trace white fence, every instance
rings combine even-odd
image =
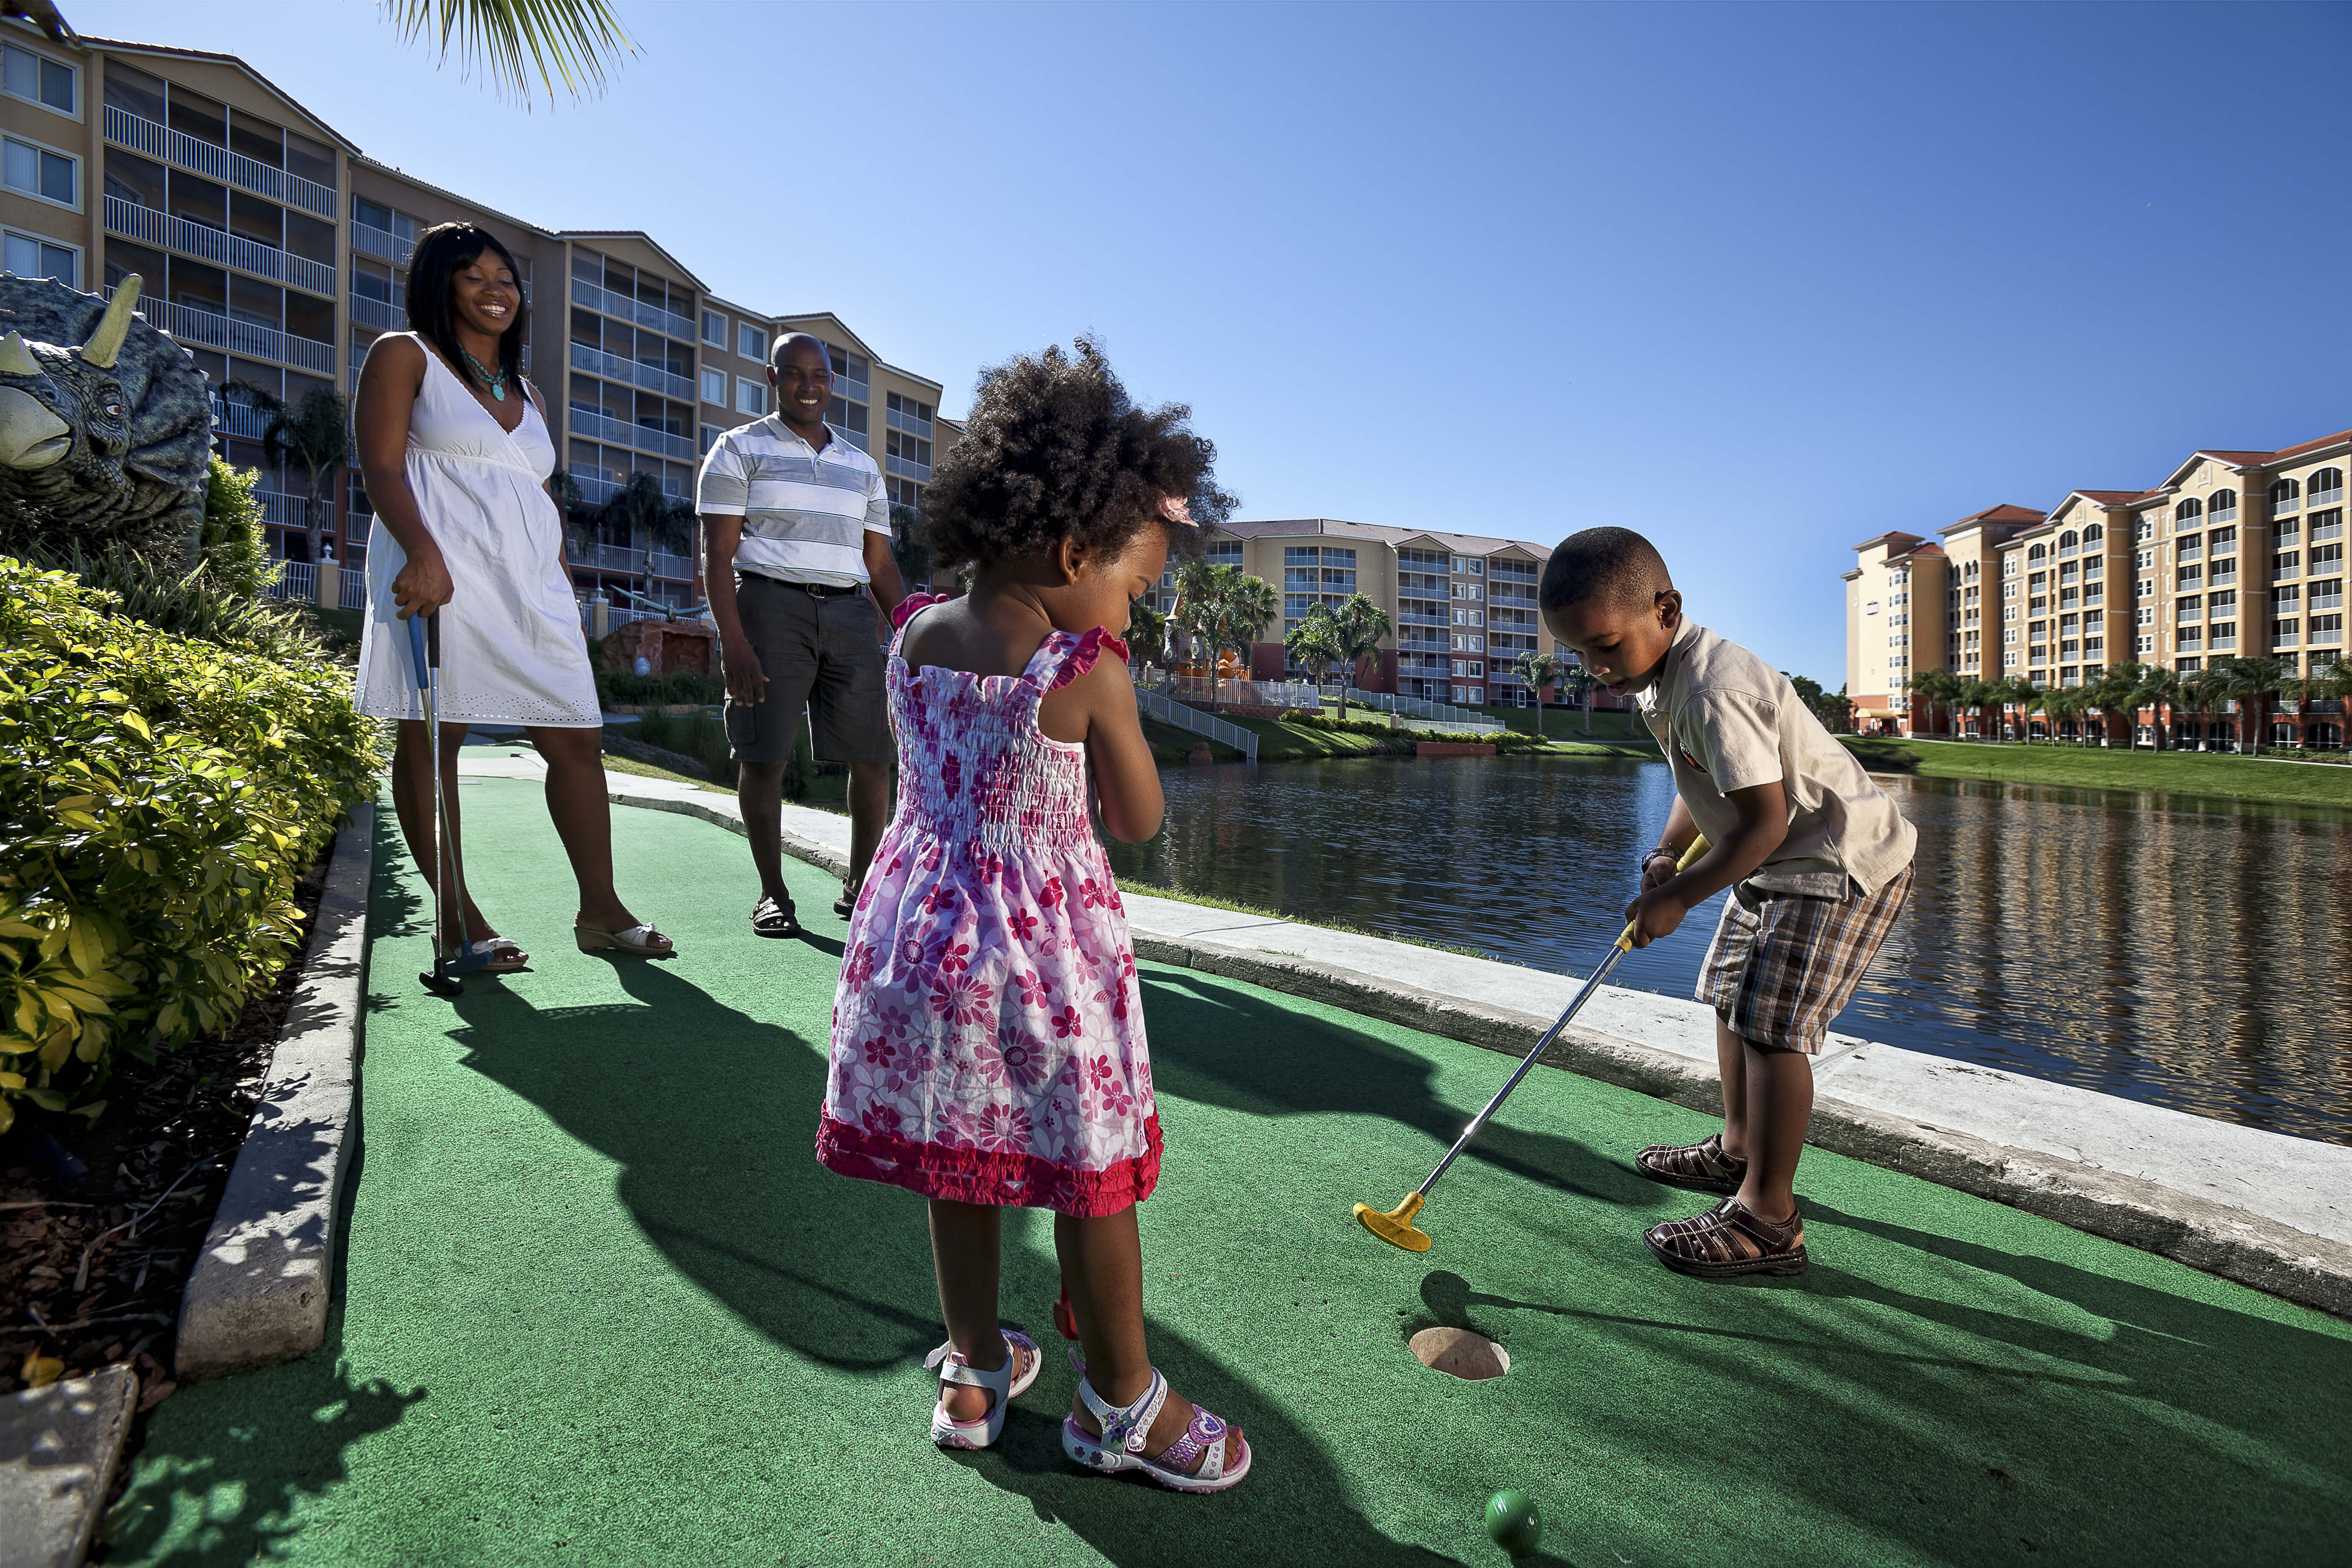
[[[1497,733],[1508,728],[1504,723],[1462,708],[1386,693],[1373,693],[1349,687],[1344,694],[1350,706],[1361,706],[1374,710],[1399,714],[1413,721],[1410,727],[1452,733]],[[1339,694],[1336,689],[1330,695],[1335,701]]]
[[[1224,678],[1215,682],[1214,701],[1234,705],[1301,709],[1312,713],[1321,706],[1321,694],[1308,682],[1262,682]],[[1206,678],[1170,675],[1151,688],[1163,696],[1189,702],[1211,701],[1211,683]]]
[[[1257,734],[1146,689],[1138,688],[1136,694],[1139,709],[1160,720],[1239,749],[1251,763],[1257,761],[1258,739]]]
[[[367,605],[366,573],[363,569],[346,566],[341,568],[339,593],[339,605],[344,609],[362,609]]]
[[[316,603],[316,565],[307,562],[286,561],[279,563],[279,573],[267,592],[272,596],[288,600]]]

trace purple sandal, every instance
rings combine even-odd
[[[1231,1433],[1223,1421],[1198,1405],[1184,1434],[1156,1456],[1147,1458],[1140,1452],[1152,1425],[1170,1394],[1169,1384],[1155,1367],[1145,1394],[1125,1408],[1110,1405],[1084,1378],[1081,1365],[1080,1400],[1101,1426],[1100,1435],[1087,1433],[1069,1416],[1063,1423],[1063,1446],[1067,1456],[1078,1465],[1107,1474],[1135,1468],[1163,1487],[1187,1493],[1218,1492],[1239,1483],[1248,1473],[1254,1456],[1247,1443]],[[1187,1471],[1194,1458],[1207,1454],[1196,1471]],[[1228,1443],[1240,1450],[1229,1464]]]

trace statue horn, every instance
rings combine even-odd
[[[85,363],[111,369],[127,337],[142,279],[139,274],[130,274],[121,281],[98,326],[79,351]]]
[[[43,374],[40,365],[17,331],[11,329],[0,342],[0,375],[32,376]]]

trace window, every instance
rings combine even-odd
[[[727,402],[728,375],[722,371],[706,367],[700,374],[700,387],[702,401],[724,407]]]
[[[2311,474],[2306,489],[2306,502],[2313,507],[2331,506],[2341,502],[2344,485],[2344,470],[2331,467]]]
[[[743,378],[736,378],[736,411],[756,417],[765,415],[765,387],[762,384]]]
[[[727,318],[723,313],[706,310],[701,312],[701,337],[705,343],[723,348],[727,340]]]
[[[10,189],[68,207],[78,207],[78,159],[8,136],[0,153],[0,168],[5,168],[5,184]]]
[[[705,424],[699,426],[699,452],[707,454],[723,433],[719,426]]]
[[[66,115],[77,115],[77,69],[12,44],[5,47],[5,89],[8,95],[37,102]]]
[[[2272,563],[2273,576],[2289,577],[2300,574],[2300,552],[2291,550],[2274,552]]]
[[[2093,545],[2100,543],[2104,538],[2104,528],[2101,524],[2094,523],[2084,527],[2082,535],[2082,542],[2086,549]]]
[[[763,363],[767,361],[767,345],[764,335],[760,327],[751,322],[739,322],[737,328],[737,353],[742,358]]]
[[[22,278],[50,278],[74,288],[79,288],[78,248],[9,229],[5,237],[5,269]]]
[[[2194,497],[2184,500],[2177,506],[2174,514],[2174,525],[2177,531],[2182,529],[2193,529],[2200,526],[2203,509],[2202,502]]]
[[[2136,542],[2145,542],[2154,539],[2156,527],[2154,517],[2143,513],[2136,521],[2134,534]]]
[[[2210,521],[2223,521],[2234,520],[2237,512],[2238,496],[2233,489],[2224,489],[2213,492],[2208,502],[2208,516]]]

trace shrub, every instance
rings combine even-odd
[[[736,781],[737,770],[722,719],[705,713],[676,715],[649,710],[632,724],[617,727],[617,731],[653,746],[694,759],[707,765],[713,781],[730,784]],[[787,776],[788,791],[794,781]]]
[[[717,677],[683,672],[664,676],[639,676],[632,671],[598,668],[594,669],[599,700],[608,707],[615,705],[647,706],[687,703],[717,704],[725,699],[725,682]]]
[[[312,653],[286,662],[160,630],[115,613],[113,596],[13,559],[0,558],[0,838],[9,848],[0,866],[0,1129],[13,1121],[16,1100],[94,1115],[116,1050],[142,1057],[226,1026],[289,956],[299,922],[290,894],[348,805],[369,795],[382,761],[378,731],[354,710],[348,674]]]

